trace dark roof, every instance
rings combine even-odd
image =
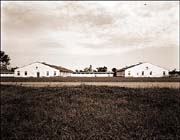
[[[60,72],[64,72],[73,73],[73,71],[60,66],[51,65],[44,62],[41,63],[43,64],[56,69],[60,71]]]
[[[136,64],[124,67],[124,68],[117,70],[117,72],[121,72],[126,70],[127,69],[137,66],[143,63],[139,63],[137,64]]]

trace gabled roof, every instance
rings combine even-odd
[[[73,72],[73,71],[60,66],[52,65],[48,64],[44,62],[41,62],[41,64],[43,64],[56,69],[62,72],[74,73]]]
[[[117,70],[117,72],[121,72],[126,70],[127,69],[137,66],[143,64],[141,61],[140,63],[128,66],[125,67],[121,69]]]

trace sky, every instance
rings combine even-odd
[[[114,67],[118,69],[123,67],[141,62],[149,62],[153,64],[161,66],[169,70],[171,70],[175,68],[179,70],[179,1],[145,1],[73,1],[33,1],[18,1],[12,2],[1,1],[1,47],[11,58],[11,66],[16,66],[20,67],[27,64],[38,61],[61,66],[74,70],[79,69],[83,69],[92,65],[93,69],[103,66],[107,66],[109,71]]]

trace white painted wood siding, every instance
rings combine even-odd
[[[48,77],[57,76],[61,76],[59,70],[56,69],[43,64],[38,62],[34,63],[33,63],[23,67],[19,68],[15,70],[15,77],[37,77],[37,73],[39,72],[40,73],[40,77]],[[21,74],[19,75],[18,76],[18,71]],[[27,75],[25,75],[25,72],[27,72]],[[47,74],[49,71],[49,75]],[[56,75],[53,74],[56,73]]]
[[[169,75],[169,71],[165,69],[155,65],[148,63],[144,63],[142,64],[141,64],[131,68],[125,70],[125,77],[165,77]],[[143,73],[144,71],[144,75]],[[164,74],[165,72],[165,76]]]

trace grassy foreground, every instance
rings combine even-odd
[[[82,86],[76,87],[66,87],[52,88],[48,87],[44,88],[17,87],[13,86],[1,86],[1,139],[4,140],[77,140],[107,140],[154,139],[171,139],[173,140],[180,139],[180,94],[178,89],[159,88],[147,89],[135,89],[115,87]]]
[[[168,77],[150,78],[146,77],[142,78],[141,77],[137,78],[133,77],[129,78],[121,77],[45,77],[37,78],[29,77],[25,78],[21,77],[2,77],[0,78],[1,82],[180,82],[180,78],[178,77]]]

